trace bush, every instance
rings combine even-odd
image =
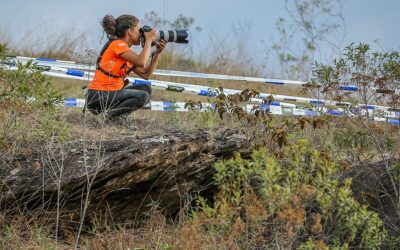
[[[215,180],[219,187],[219,193],[214,203],[210,205],[205,200],[201,200],[201,211],[195,215],[194,221],[203,225],[208,231],[220,234],[222,238],[227,237],[233,237],[238,241],[240,248],[273,247],[310,249],[310,245],[314,248],[332,247],[337,248],[379,248],[387,235],[377,214],[368,210],[366,206],[362,206],[353,198],[350,187],[351,181],[346,179],[342,184],[337,180],[340,168],[331,157],[330,152],[322,152],[315,150],[307,140],[300,140],[293,145],[284,146],[282,153],[279,157],[270,155],[264,150],[255,151],[249,161],[238,156],[234,159],[217,163],[215,167],[216,171]]]
[[[42,74],[42,71],[29,61],[26,65],[20,64],[15,65],[15,71],[0,67],[0,105],[1,109],[0,116],[0,127],[2,128],[0,136],[0,144],[3,148],[18,147],[18,144],[23,145],[28,139],[39,140],[33,143],[36,144],[40,141],[47,141],[49,137],[61,135],[65,137],[67,126],[58,120],[60,104],[62,100],[61,95],[54,91],[49,77]],[[2,57],[4,62],[4,55],[6,51],[6,46],[0,45],[0,57]]]
[[[370,105],[379,103],[390,107],[396,109],[400,107],[400,95],[397,90],[400,85],[400,55],[399,51],[382,52],[373,52],[368,44],[361,44],[357,45],[351,44],[346,47],[345,54],[340,58],[336,59],[330,64],[322,64],[316,63],[313,70],[313,84],[310,84],[311,89],[321,91],[326,98],[338,101],[347,101],[354,104]],[[362,117],[371,117],[370,112],[364,112],[357,110],[349,110],[353,113]],[[341,91],[342,87],[350,87],[357,87],[358,91],[355,96],[351,92]],[[375,116],[380,115],[375,110]]]

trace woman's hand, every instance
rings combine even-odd
[[[157,53],[161,53],[164,49],[166,45],[167,42],[165,40],[161,39],[160,40],[156,45],[156,49]]]
[[[152,29],[152,30],[148,32],[144,32],[145,40],[148,41],[152,42],[156,40],[157,38],[155,29]]]

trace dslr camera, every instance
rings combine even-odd
[[[165,31],[159,30],[156,31],[156,35],[157,39],[152,43],[152,46],[155,46],[157,42],[161,39],[165,40],[166,42],[170,42],[186,44],[190,41],[186,40],[188,39],[188,33],[186,29],[178,29],[176,30],[169,30]],[[145,39],[144,32],[148,32],[152,30],[153,29],[149,26],[145,25],[140,30],[140,37],[141,45],[143,46],[145,42]]]

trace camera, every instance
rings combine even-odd
[[[167,42],[171,42],[187,44],[190,41],[186,40],[188,39],[188,33],[186,29],[178,29],[176,30],[169,30],[165,31],[159,30],[156,31],[156,35],[157,39],[152,44],[152,46],[156,45],[156,42],[161,39],[165,40]],[[145,39],[144,32],[148,32],[152,30],[153,29],[149,26],[145,25],[140,30],[140,39],[142,46],[144,45],[145,41]]]

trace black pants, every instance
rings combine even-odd
[[[91,112],[96,115],[105,112],[108,118],[113,118],[122,115],[127,115],[132,112],[146,105],[149,101],[152,90],[150,85],[141,84],[143,85],[130,85],[120,90],[114,91],[110,91],[88,90],[87,97],[87,109]]]

